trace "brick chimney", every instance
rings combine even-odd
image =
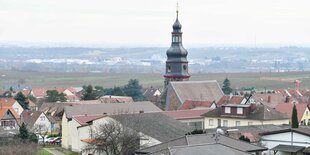
[[[270,103],[271,101],[271,96],[269,94],[267,101],[267,103]]]

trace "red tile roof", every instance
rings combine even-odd
[[[60,93],[64,92],[65,88],[34,88],[30,91],[32,91],[33,96],[38,97],[45,97],[47,95],[46,91],[51,90],[55,90],[59,92]]]
[[[101,117],[103,117],[103,115],[97,115],[89,116],[85,115],[83,116],[74,116],[73,119],[77,121],[80,125],[87,125],[87,121],[88,122],[92,120],[97,119]]]
[[[100,100],[102,103],[127,103],[134,102],[132,98],[133,97],[125,96],[116,96],[107,95],[100,97],[99,101]]]
[[[198,101],[186,100],[178,110],[186,110],[193,109],[199,107],[203,107],[210,108],[212,106],[212,102],[210,101]]]
[[[182,119],[188,119],[203,118],[201,115],[208,112],[212,110],[213,109],[200,109],[198,110],[183,110],[171,111],[167,111],[161,112],[164,114],[175,119],[181,120]]]
[[[217,103],[217,105],[221,106],[219,105],[230,104],[240,104],[244,98],[243,96],[225,96],[227,95],[224,96],[221,98],[220,99]]]
[[[292,115],[292,111],[294,104],[286,103],[281,103],[279,104],[274,108],[278,111],[286,114],[287,114],[287,115],[290,119]],[[305,111],[308,106],[307,104],[295,104],[296,106],[297,111],[298,115],[298,118],[299,122],[300,122]]]
[[[24,110],[21,115],[22,117],[22,121],[31,127],[33,126],[43,112],[38,111],[32,112]]]
[[[4,117],[7,111],[9,110],[15,118],[16,120],[20,118],[20,116],[15,112],[16,111],[12,109],[14,108],[0,108],[0,120]]]
[[[90,144],[95,143],[96,143],[96,139],[92,138],[84,138],[86,139],[81,139],[82,142]]]
[[[259,134],[258,133],[250,132],[245,132],[240,135],[242,135],[249,139],[251,143],[254,143],[259,141],[260,139]]]
[[[17,102],[15,99],[11,98],[1,98],[0,101],[1,106],[0,107],[3,106],[1,107],[6,107],[10,108],[15,104],[13,103]]]

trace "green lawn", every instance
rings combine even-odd
[[[152,86],[162,87],[164,83],[164,78],[159,74],[118,74],[96,73],[53,73],[31,72],[3,71],[0,71],[0,87],[2,87],[6,84],[11,83],[16,83],[21,78],[25,80],[27,85],[31,85],[33,87],[59,87],[80,86],[89,84],[96,85],[100,85],[106,87],[122,86],[122,85],[126,84],[129,79],[135,78],[139,80],[141,84],[145,87]],[[285,82],[269,80],[264,80],[260,78],[267,77],[291,79],[297,79],[302,81],[301,86],[303,88],[310,88],[310,72],[287,72],[285,73],[220,73],[198,74],[192,74],[190,80],[192,81],[217,80],[221,84],[227,76],[230,80],[233,88],[254,87],[259,90],[267,89],[288,88],[294,88],[294,83],[290,82]]]
[[[36,155],[54,155],[50,153],[42,148],[38,151],[38,154]]]

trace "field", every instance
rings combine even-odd
[[[31,72],[5,71],[0,71],[0,87],[3,87],[8,84],[16,84],[20,83],[34,87],[59,87],[80,86],[89,84],[94,85],[100,85],[106,87],[121,86],[127,83],[128,80],[135,78],[139,80],[141,84],[145,87],[152,86],[158,87],[162,87],[164,82],[164,78],[159,74],[117,74],[95,73],[53,73]],[[301,80],[301,88],[310,88],[310,72],[286,72],[284,73],[220,73],[198,74],[192,74],[190,80],[192,81],[213,80],[217,80],[221,84],[227,76],[230,80],[233,88],[246,88],[253,87],[258,90],[284,88],[294,88],[295,86],[293,80]],[[275,80],[280,79],[282,80]]]

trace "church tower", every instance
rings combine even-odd
[[[166,72],[164,76],[165,80],[165,88],[169,83],[171,81],[188,81],[190,76],[188,72],[188,67],[187,54],[188,54],[187,50],[183,47],[182,42],[182,36],[181,27],[182,27],[178,19],[178,10],[177,8],[176,15],[176,20],[174,24],[173,25],[172,39],[171,46],[167,51]]]

